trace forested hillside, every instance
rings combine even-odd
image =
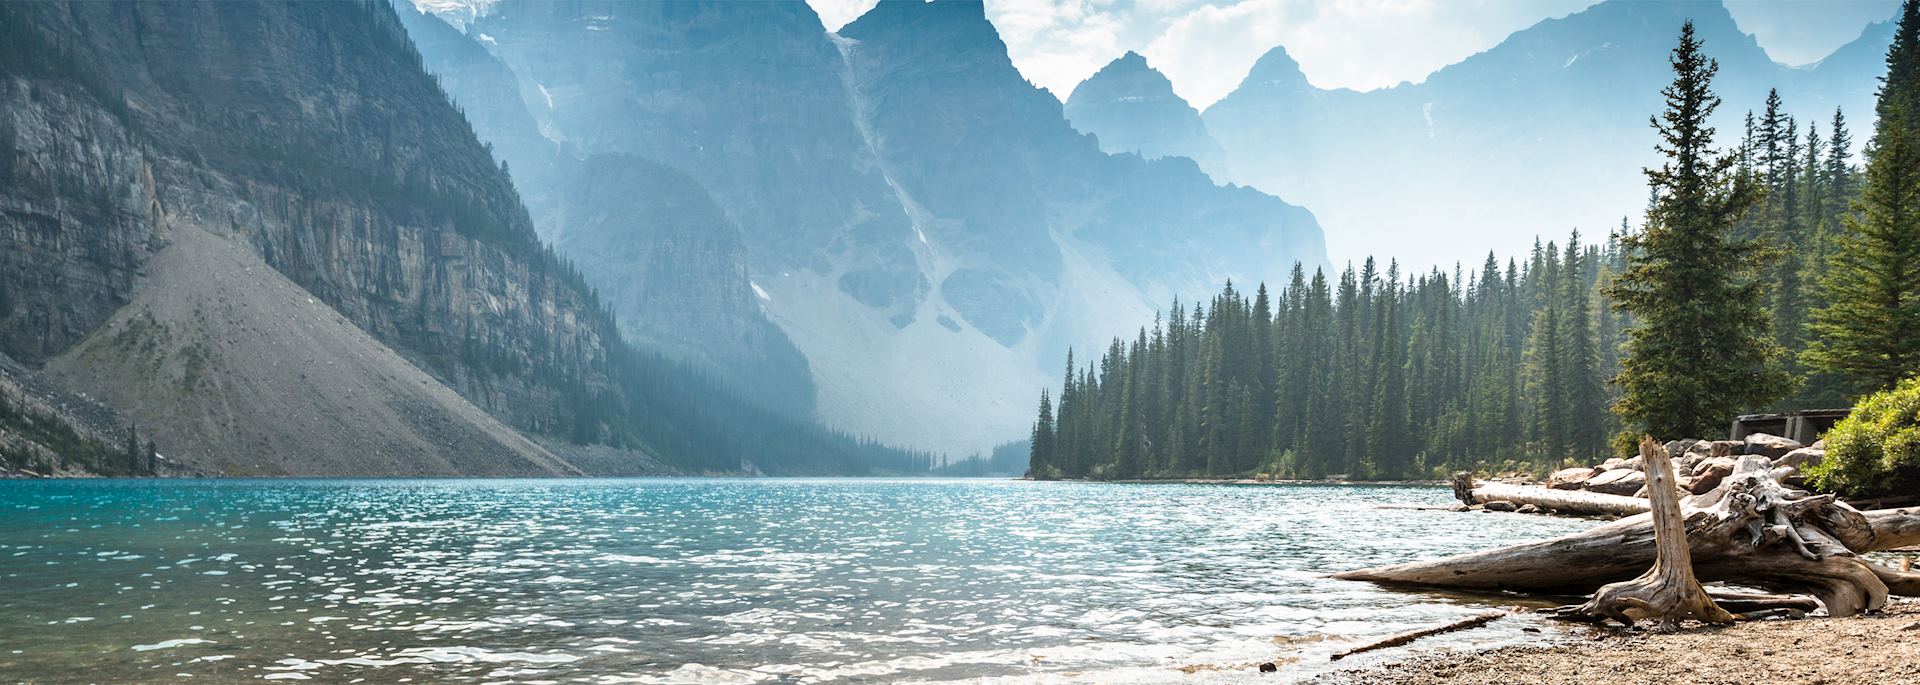
[[[1230,283],[1207,303],[1173,303],[1163,317],[1080,366],[1070,350],[1062,390],[1042,395],[1032,438],[1030,474],[1038,478],[1154,478],[1265,475],[1288,477],[1418,478],[1474,466],[1529,466],[1599,461],[1613,437],[1630,427],[1610,409],[1622,391],[1610,381],[1621,373],[1629,329],[1637,324],[1612,296],[1615,278],[1627,270],[1644,241],[1632,222],[1625,220],[1604,239],[1590,244],[1576,231],[1562,242],[1546,242],[1522,258],[1489,256],[1480,265],[1410,274],[1371,258],[1334,274],[1295,266],[1289,283],[1247,291]],[[1756,201],[1720,230],[1729,245],[1752,245],[1747,254],[1728,253],[1722,267],[1735,287],[1760,287],[1765,311],[1750,312],[1762,330],[1773,330],[1774,360],[1799,381],[1779,388],[1782,403],[1761,399],[1751,409],[1837,405],[1866,388],[1856,378],[1799,364],[1810,314],[1830,306],[1834,290],[1822,288],[1853,222],[1862,221],[1862,170],[1853,164],[1851,132],[1840,110],[1827,121],[1801,122],[1786,115],[1778,94],[1769,94],[1725,153],[1733,187]]]

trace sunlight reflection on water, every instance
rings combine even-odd
[[[1247,677],[1249,664],[1297,656],[1315,664],[1350,640],[1461,617],[1483,606],[1318,577],[1333,570],[1435,556],[1571,532],[1591,524],[1541,517],[1375,508],[1382,503],[1447,503],[1444,488],[1368,486],[1120,485],[999,481],[683,480],[78,481],[0,482],[0,677],[64,682],[174,679],[179,674],[244,679],[705,683],[887,682],[901,680],[1212,681]],[[1520,620],[1452,640],[1518,640]]]

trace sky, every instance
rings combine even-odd
[[[1224,96],[1242,79],[1257,58],[1275,46],[1285,46],[1314,85],[1324,88],[1374,89],[1423,79],[1431,72],[1493,46],[1509,34],[1547,18],[1564,16],[1592,5],[1595,0],[986,0],[986,13],[1008,45],[1013,62],[1028,79],[1064,100],[1079,82],[1130,49],[1141,53],[1170,79],[1179,94],[1200,110]],[[1892,18],[1900,0],[1725,0],[1741,29],[1753,34],[1774,60],[1794,66],[1816,61],[1859,34],[1868,23]],[[877,0],[809,0],[830,30],[838,28],[873,6]]]

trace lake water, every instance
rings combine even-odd
[[[336,682],[841,683],[951,680],[1201,682],[1252,679],[1251,664],[1277,659],[1287,670],[1261,682],[1305,678],[1352,641],[1467,616],[1485,604],[1317,577],[1326,572],[1453,553],[1577,531],[1585,522],[1530,516],[1378,508],[1383,503],[1448,503],[1450,492],[1434,487],[1039,483],[1011,481],[739,480],[0,481],[0,680],[48,682],[221,682],[278,679]],[[1539,639],[1522,617],[1423,646]]]

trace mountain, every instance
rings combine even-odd
[[[523,83],[476,38],[407,5],[396,10],[423,54],[426,66],[473,123],[474,131],[510,169],[541,236],[577,266],[617,315],[623,336],[660,353],[691,362],[729,383],[747,398],[792,417],[811,417],[815,392],[806,360],[765,314],[745,268],[746,251],[739,228],[721,212],[705,187],[679,170],[628,152],[584,153],[577,144],[562,144],[543,133],[521,91]]]
[[[833,34],[804,2],[542,2],[503,0],[466,22],[465,33],[514,73],[519,88],[449,89],[470,110],[493,109],[514,90],[542,134],[585,159],[605,155],[644,159],[684,173],[704,188],[739,234],[753,297],[804,357],[818,395],[815,416],[842,431],[949,453],[982,452],[1027,430],[1028,398],[1053,375],[1063,346],[1101,346],[1108,330],[1145,324],[1157,303],[1175,294],[1204,295],[1219,278],[1277,277],[1295,260],[1323,263],[1322,236],[1310,212],[1254,190],[1216,185],[1189,160],[1110,155],[1068,123],[1059,102],[1021,78],[978,2],[887,2]],[[556,247],[585,264],[588,259],[557,237]],[[443,59],[423,40],[430,65]]]
[[[1485,51],[1434,72],[1425,81],[1365,92],[1314,87],[1282,46],[1260,58],[1237,88],[1202,114],[1207,129],[1226,152],[1225,161],[1209,163],[1212,148],[1201,141],[1186,150],[1218,179],[1246,184],[1310,206],[1333,231],[1336,251],[1353,259],[1366,254],[1391,255],[1418,265],[1478,262],[1490,248],[1503,253],[1524,251],[1536,235],[1580,227],[1597,234],[1640,212],[1647,199],[1641,168],[1656,163],[1654,134],[1646,120],[1660,108],[1660,89],[1672,78],[1667,60],[1683,22],[1692,19],[1708,53],[1720,62],[1714,90],[1724,99],[1716,120],[1722,146],[1737,145],[1745,111],[1761,107],[1768,89],[1776,87],[1803,134],[1811,121],[1825,129],[1836,106],[1846,110],[1856,135],[1871,125],[1871,103],[1892,25],[1877,24],[1818,64],[1793,68],[1772,62],[1752,36],[1742,32],[1721,3],[1678,0],[1609,0],[1568,16],[1538,22]],[[1085,119],[1087,132],[1122,139],[1159,121],[1138,113],[1113,121]]]
[[[235,475],[547,475],[762,469],[773,474],[925,471],[928,460],[784,419],[735,396],[685,364],[630,348],[582,275],[543,246],[509,176],[425,69],[398,16],[385,2],[69,3],[0,4],[0,296],[0,353],[39,370],[38,376],[116,409],[189,471]]]
[[[1076,129],[1096,135],[1103,151],[1115,154],[1134,152],[1150,159],[1174,156],[1190,157],[1203,168],[1218,168],[1226,154],[1207,130],[1199,112],[1178,96],[1167,78],[1149,65],[1143,55],[1130,51],[1104,67],[1078,86],[1064,104],[1065,115]]]

